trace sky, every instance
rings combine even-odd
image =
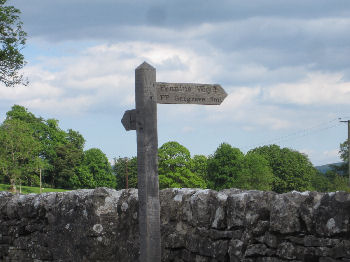
[[[158,146],[169,141],[176,141],[189,149],[192,155],[199,154],[212,155],[221,143],[225,142],[246,152],[256,147],[271,144],[276,144],[306,153],[314,165],[318,165],[339,162],[339,144],[347,139],[347,125],[338,121],[350,119],[350,2],[346,0],[221,0],[171,0],[167,1],[151,0],[8,0],[8,4],[13,5],[21,10],[21,18],[28,36],[26,47],[22,50],[28,62],[23,71],[30,83],[27,87],[10,88],[0,85],[0,121],[4,120],[6,113],[15,104],[22,105],[37,116],[58,119],[62,130],[72,129],[80,132],[86,140],[85,149],[98,147],[110,158],[136,156],[136,131],[125,131],[120,121],[125,111],[135,108],[135,68],[145,61],[156,68],[158,82],[180,82],[220,84],[229,95],[220,106],[188,105],[158,105]]]

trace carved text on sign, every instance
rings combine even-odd
[[[164,104],[192,104],[213,105],[217,105],[221,104],[227,95],[223,88],[219,85],[204,84],[182,83],[171,83],[157,82],[155,83],[157,94],[157,103]]]

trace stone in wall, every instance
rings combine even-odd
[[[189,261],[206,262],[213,261],[259,261],[263,262],[292,261],[350,261],[350,194],[342,192],[330,193],[304,192],[292,192],[284,194],[269,192],[229,189],[218,192],[211,190],[189,189],[165,189],[160,192],[161,209],[162,261]],[[80,190],[62,193],[49,193],[38,195],[15,195],[5,192],[0,192],[0,261],[134,261],[138,261],[138,219],[137,215],[138,205],[137,190],[133,189],[117,191],[103,188],[92,190]]]

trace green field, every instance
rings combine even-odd
[[[40,189],[39,187],[35,187],[23,186],[21,188],[21,192],[22,194],[37,193],[37,194],[40,193]],[[68,191],[70,190],[59,189],[45,188],[44,187],[42,191],[43,193],[50,192],[63,192]],[[10,185],[4,184],[0,184],[0,191],[9,191],[10,189]],[[17,186],[17,192],[19,193],[20,188],[21,187]]]

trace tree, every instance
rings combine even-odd
[[[243,166],[244,155],[238,148],[234,148],[230,145],[226,143],[222,143],[216,150],[214,154],[208,158],[208,187],[217,190],[234,187],[237,177]]]
[[[344,141],[344,142],[340,144],[340,148],[339,151],[340,157],[343,161],[344,162],[348,162],[349,158],[348,159],[349,154],[348,149],[348,140]]]
[[[43,121],[44,125],[36,128],[37,132],[39,135],[39,139],[43,147],[43,149],[41,153],[48,163],[46,175],[44,179],[45,183],[49,184],[53,187],[57,186],[57,180],[60,175],[57,171],[61,169],[57,167],[57,159],[59,162],[61,158],[65,158],[63,151],[68,151],[63,149],[68,143],[67,138],[68,137],[67,133],[59,128],[59,121],[55,119],[48,119],[45,121]],[[80,154],[82,159],[83,150],[80,145],[77,150]],[[70,147],[74,149],[74,143],[70,143]],[[73,169],[76,167],[72,167],[67,166],[66,169]],[[79,165],[77,162],[77,166]]]
[[[329,176],[330,172],[328,170],[328,174],[324,174],[318,171],[316,171],[312,177],[311,180],[312,189],[313,191],[324,192],[328,192],[330,189],[331,191],[332,183],[329,178],[330,178]]]
[[[200,177],[205,180],[207,180],[208,166],[208,160],[206,156],[204,155],[194,155],[192,159],[192,162],[191,171]]]
[[[39,141],[41,145],[41,150],[39,154],[44,163],[41,167],[38,167],[40,173],[40,168],[46,171],[44,180],[54,185],[54,177],[55,179],[53,164],[54,160],[57,156],[56,149],[58,145],[64,144],[65,138],[67,136],[65,132],[59,129],[58,124],[58,120],[52,119],[48,119],[46,122],[42,117],[37,117],[26,109],[25,107],[17,105],[13,105],[11,110],[6,113],[6,120],[12,120],[16,119],[26,123],[29,125],[33,132],[35,139]]]
[[[66,135],[66,140],[76,148],[81,150],[83,149],[85,144],[85,140],[83,136],[77,131],[71,130],[73,129],[68,129],[68,133]],[[100,150],[98,149],[93,149],[95,150],[90,150],[92,151]]]
[[[71,174],[73,175],[69,177],[69,184],[70,188],[75,189],[90,188],[94,188],[96,187],[96,183],[93,177],[93,176],[92,172],[91,174],[87,166],[79,165],[75,170],[74,174]]]
[[[105,154],[101,150],[97,148],[92,148],[84,152],[80,165],[76,166],[73,173],[69,175],[68,181],[68,187],[76,189],[81,188],[88,188],[103,187],[116,188],[116,179],[112,172],[112,169]]]
[[[297,151],[286,148],[281,148],[276,145],[265,146],[256,148],[250,151],[261,155],[268,161],[273,173],[275,177],[273,185],[273,191],[280,193],[286,192],[294,190],[301,191],[312,190],[311,182],[314,175],[316,171],[312,164],[307,157],[307,156]]]
[[[18,105],[14,105],[10,108],[12,109],[6,113],[6,119],[17,119],[25,122],[29,124],[32,124],[38,122],[40,122],[44,119],[38,118],[36,118],[35,115],[28,111],[25,107]]]
[[[23,23],[21,22],[19,17],[20,13],[20,10],[12,6],[5,6],[7,0],[0,0],[0,82],[4,83],[7,86],[13,86],[19,84],[26,84],[23,78],[23,75],[19,73],[19,70],[23,68],[26,63],[24,57],[21,53],[21,51],[25,44],[26,40],[26,34],[22,28]]]
[[[190,187],[201,188],[205,188],[206,184],[203,178],[196,174],[191,171],[192,160],[188,149],[177,142],[171,141],[166,143],[165,143],[159,148],[158,153],[159,164],[158,168],[159,178],[159,185],[160,189],[167,188],[185,188]]]
[[[125,189],[126,187],[126,176],[128,180],[128,188],[137,188],[137,157],[127,158],[128,157],[123,158],[119,157],[118,159],[114,159],[115,165],[114,163],[113,170],[116,176],[116,183],[117,183],[116,187],[118,190],[121,189]]]
[[[321,174],[327,181],[327,186],[326,190],[323,190],[324,192],[328,192],[343,191],[350,192],[350,188],[348,186],[348,177],[338,173],[336,170],[332,169],[330,170],[328,170],[325,174]],[[322,187],[321,190],[317,190],[320,191],[322,191]],[[325,187],[324,185],[322,186]]]
[[[35,172],[36,165],[41,162],[39,155],[41,149],[40,144],[35,138],[32,130],[29,124],[17,119],[7,119],[0,127],[0,169],[3,175],[8,178],[11,185],[12,191],[16,191],[16,183],[20,182],[23,179],[31,180],[28,176],[31,173]]]
[[[345,140],[344,142],[340,144],[339,154],[343,162],[339,165],[329,165],[331,166],[331,170],[326,173],[326,176],[330,182],[330,187],[329,185],[328,191],[345,191],[350,192],[350,188],[348,185],[349,178],[348,177],[349,155],[348,144],[348,140]]]
[[[82,166],[87,167],[89,172],[91,173],[93,178],[95,182],[95,187],[105,187],[116,188],[116,179],[112,172],[112,169],[107,157],[100,149],[96,148],[92,148],[84,152]]]
[[[45,170],[45,175],[43,181],[48,185],[49,183],[52,187],[71,188],[69,178],[75,174],[76,170],[80,165],[83,158],[83,149],[85,141],[84,137],[79,132],[69,129],[67,132],[59,128],[59,121],[55,119],[48,119],[46,120],[41,117],[37,117],[22,106],[15,105],[7,112],[5,121],[13,120],[17,120],[27,124],[32,131],[35,140],[39,142],[41,146],[39,154],[40,158],[44,162],[39,165],[37,163],[37,170]],[[28,183],[32,183],[30,179],[30,171],[27,172],[28,180],[27,178]]]
[[[272,171],[267,160],[263,157],[254,153],[249,153],[245,155],[237,148],[233,147],[226,143],[222,143],[217,149],[214,154],[208,158],[208,183],[210,188],[217,190],[228,188],[255,189],[260,190],[271,190],[274,179]]]
[[[83,148],[85,143],[85,139],[83,137],[79,132],[69,129],[67,133],[58,128],[58,121],[51,120],[51,123],[54,124],[51,129],[51,143],[52,141],[54,146],[53,148],[52,157],[50,160],[52,168],[51,172],[52,176],[52,182],[55,187],[62,188],[75,188],[70,179],[76,174],[78,169],[83,171],[84,169],[79,168],[83,163],[85,155]],[[86,186],[83,183],[82,187]]]
[[[75,147],[72,143],[63,144],[59,145],[55,148],[56,158],[52,161],[53,163],[53,174],[54,174],[52,183],[54,187],[59,188],[70,189],[74,188],[71,182],[70,178],[74,176],[78,169],[81,165],[83,158],[83,150]]]
[[[350,189],[348,185],[349,185],[348,181],[348,177],[346,177],[336,174],[333,180],[332,186],[330,190],[331,191],[335,192],[336,191],[344,191],[350,193]]]
[[[244,156],[242,165],[242,169],[238,173],[236,180],[233,184],[234,186],[242,189],[255,190],[262,190],[266,191],[272,189],[273,182],[274,180],[274,176],[267,160],[262,156],[258,154],[254,153],[249,153]]]
[[[331,169],[339,175],[344,176],[348,176],[348,170],[349,160],[348,155],[349,157],[348,146],[348,140],[347,140],[340,144],[339,153],[341,158],[343,162],[339,165],[330,165]]]
[[[4,183],[21,179],[27,185],[34,185],[39,184],[39,174],[45,171],[45,175],[43,179],[44,183],[53,187],[69,189],[76,188],[91,188],[104,186],[116,188],[116,180],[109,162],[106,156],[101,150],[96,148],[90,149],[84,152],[85,139],[80,133],[71,129],[65,131],[60,128],[58,120],[54,119],[44,119],[36,116],[23,107],[15,104],[8,113],[3,125],[2,124],[0,129],[0,153],[2,161],[0,163],[0,177]],[[22,160],[18,162],[17,168],[12,168],[11,174],[9,171],[9,162],[5,159],[11,153],[6,153],[7,147],[1,145],[7,145],[12,141],[13,144],[19,142],[18,147],[22,155],[20,156]],[[23,160],[24,153],[28,155],[27,160]]]
[[[184,167],[189,168],[191,164],[191,158],[190,153],[188,149],[177,142],[173,141],[172,141],[165,143],[159,148],[158,153],[159,165],[159,169],[161,173],[174,172],[179,168]]]

